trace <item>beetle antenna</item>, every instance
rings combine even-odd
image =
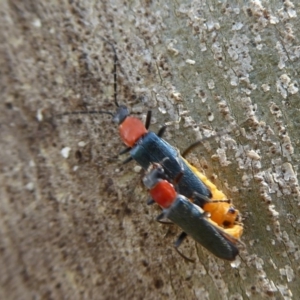
[[[114,114],[108,111],[97,110],[94,110],[90,111],[81,111],[67,112],[60,114],[57,115],[58,117],[67,115],[71,115],[88,114],[107,114],[112,116],[113,118],[114,116]]]

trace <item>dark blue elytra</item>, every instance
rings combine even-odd
[[[205,212],[194,205],[188,199],[181,195],[178,195],[176,199],[172,205],[168,208],[163,210],[164,216],[179,226],[186,234],[190,236],[213,254],[218,257],[222,259],[231,261],[235,259],[239,252],[237,248],[234,243],[230,241],[222,231],[222,230],[210,223],[207,218]]]
[[[212,196],[210,191],[200,179],[186,164],[179,154],[177,150],[153,132],[148,132],[145,136],[139,139],[138,141],[130,151],[130,154],[133,159],[146,170],[147,170],[151,163],[158,163],[162,164],[166,174],[170,180],[174,180],[178,174],[182,172],[183,174],[178,184],[178,193],[183,195],[188,198],[192,198],[195,192],[210,199]],[[195,203],[201,206],[204,203]]]

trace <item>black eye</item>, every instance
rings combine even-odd
[[[161,167],[160,167],[156,169],[157,171],[157,177],[160,178],[165,178],[164,169]]]
[[[224,227],[227,227],[231,225],[232,224],[228,221],[224,221],[223,224]]]
[[[236,212],[236,209],[232,207],[230,207],[230,210],[229,208],[228,213],[233,214],[237,213]]]

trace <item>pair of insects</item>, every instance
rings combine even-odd
[[[123,163],[135,160],[146,172],[143,182],[150,192],[153,201],[162,206],[163,212],[157,219],[167,218],[184,230],[175,243],[176,250],[187,235],[189,235],[216,256],[226,260],[234,260],[238,253],[237,242],[243,231],[240,215],[223,193],[199,171],[185,160],[184,156],[203,141],[196,142],[183,152],[182,157],[175,148],[162,139],[166,126],[162,127],[157,134],[148,130],[151,122],[151,110],[147,114],[145,125],[140,119],[129,115],[129,111],[125,105],[119,105],[117,98],[117,70],[118,58],[114,45],[107,40],[102,39],[111,46],[114,53],[114,102],[117,108],[116,113],[100,110],[96,111],[74,112],[62,114],[108,114],[112,116],[113,121],[119,125],[119,131],[121,139],[127,147],[119,154],[124,154],[129,152],[130,156]],[[176,188],[172,183],[176,184]]]

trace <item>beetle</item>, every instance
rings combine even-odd
[[[146,174],[143,178],[143,182],[150,194],[152,198],[164,211],[157,218],[158,221],[167,218],[180,227],[183,231],[178,238],[174,245],[176,250],[185,258],[177,249],[188,234],[190,236],[213,254],[222,259],[231,261],[235,259],[239,252],[239,251],[236,245],[243,231],[242,223],[236,224],[231,228],[225,229],[221,227],[209,217],[209,214],[201,208],[190,201],[185,196],[178,193],[173,185],[168,181],[163,166],[157,163],[153,163],[148,169]],[[177,180],[179,180],[177,175]]]
[[[119,153],[121,155],[129,152],[130,156],[123,162],[126,163],[134,159],[145,171],[153,163],[157,163],[163,161],[163,167],[167,176],[171,181],[175,178],[177,174],[182,173],[182,177],[178,185],[178,192],[188,198],[193,198],[194,192],[201,196],[194,198],[194,203],[211,214],[211,219],[224,228],[232,228],[240,219],[239,211],[234,208],[234,207],[223,193],[217,189],[215,185],[209,181],[205,175],[204,175],[191,165],[183,157],[178,154],[178,150],[165,141],[162,137],[166,129],[166,125],[162,127],[157,134],[148,130],[151,122],[151,111],[148,111],[145,124],[139,119],[133,116],[130,116],[128,108],[124,105],[119,105],[117,97],[117,71],[118,57],[114,45],[109,41],[104,38],[101,38],[112,47],[114,55],[114,65],[113,69],[114,79],[114,102],[117,109],[115,113],[102,110],[79,111],[63,113],[60,115],[85,114],[107,114],[112,116],[112,122],[119,124],[119,133],[122,140],[127,147]],[[190,148],[183,152],[188,154]]]

